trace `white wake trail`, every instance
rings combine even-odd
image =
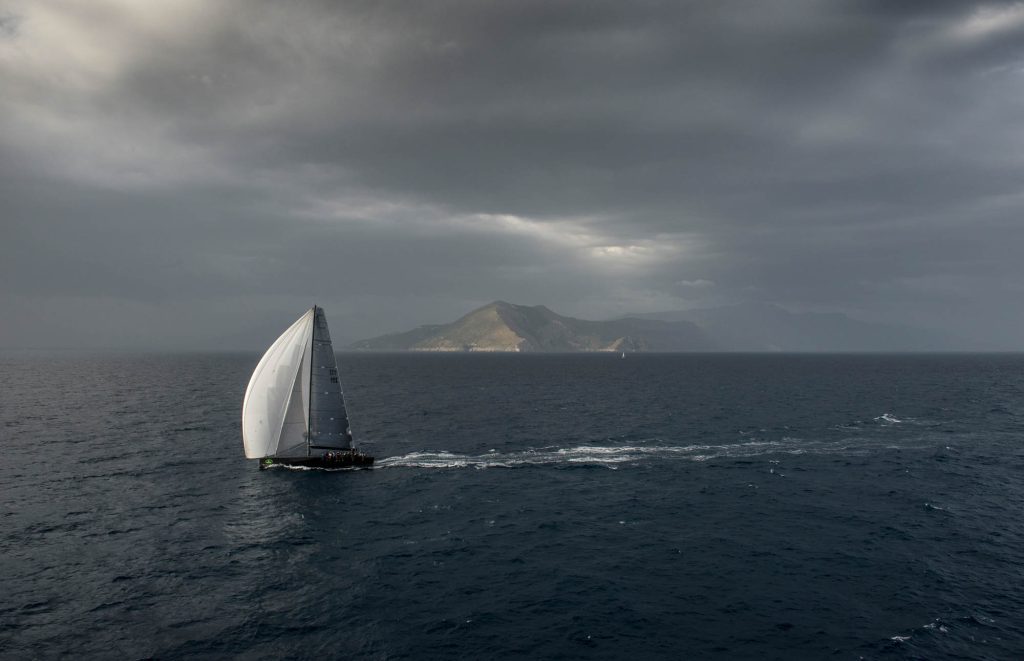
[[[633,445],[611,446],[584,445],[561,448],[553,447],[528,449],[520,452],[490,452],[482,454],[463,454],[444,451],[419,451],[377,460],[376,467],[430,468],[435,469],[468,468],[511,468],[527,466],[562,465],[583,465],[602,466],[613,469],[625,464],[674,459],[700,462],[718,458],[739,458],[781,453],[798,454],[842,450],[847,448],[803,442],[799,439],[785,438],[780,441],[755,441],[739,444],[707,445]]]

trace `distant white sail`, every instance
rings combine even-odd
[[[249,382],[243,403],[242,428],[246,458],[260,458],[274,456],[306,456],[308,452],[307,435],[309,430],[310,372],[314,322],[316,308],[312,308],[296,321],[271,345],[258,364]]]

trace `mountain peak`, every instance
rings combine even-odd
[[[384,336],[355,343],[351,348],[359,350],[556,352],[639,350],[658,351],[687,351],[712,349],[714,345],[701,330],[688,322],[667,322],[643,320],[622,320],[603,322],[582,320],[560,315],[543,305],[527,306],[497,300],[478,308],[449,324],[425,327],[404,333]]]
[[[543,305],[538,305],[534,306],[515,304],[499,299],[491,302],[473,311],[477,311],[492,308],[507,310],[537,310],[551,312],[550,309]]]
[[[646,314],[606,321],[591,321],[560,315],[543,305],[527,306],[496,300],[468,313],[456,321],[358,342],[350,347],[357,350],[400,351],[493,351],[516,352],[647,351],[662,352],[724,350],[731,351],[915,351],[947,348],[950,343],[939,336],[922,331],[862,322],[839,313],[792,312],[776,304],[751,302],[713,308]]]

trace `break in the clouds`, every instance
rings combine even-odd
[[[590,2],[289,3],[114,0],[81,3],[33,1],[0,3],[0,346],[258,346],[314,300],[327,307],[336,332],[343,340],[448,319],[495,298],[541,304],[584,318],[747,301],[775,302],[797,310],[842,310],[865,319],[932,327],[990,346],[1024,347],[1024,3],[826,1]]]

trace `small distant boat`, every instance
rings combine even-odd
[[[354,448],[337,367],[326,319],[322,308],[314,306],[295,322],[273,343],[260,360],[249,382],[243,402],[242,417],[243,442],[246,458],[260,460],[259,467],[263,469],[277,465],[322,468],[371,467],[375,458],[359,452]]]
[[[624,352],[622,352],[621,357],[623,359],[627,358],[626,357],[626,353]]]

